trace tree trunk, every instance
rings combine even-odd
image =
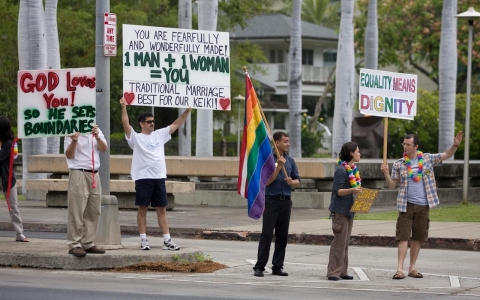
[[[441,35],[439,59],[439,137],[438,152],[443,152],[447,150],[451,147],[455,133],[455,112],[457,69],[457,21],[455,17],[457,13],[457,0],[443,0]],[[454,160],[453,157],[449,159]]]
[[[294,0],[292,10],[292,27],[288,57],[288,91],[289,113],[289,127],[290,145],[289,154],[293,157],[302,157],[301,144],[301,122],[302,116],[301,112],[302,104],[302,55],[301,32],[301,12],[302,0]]]
[[[353,24],[354,0],[341,0],[341,17],[337,57],[336,82],[335,91],[336,89],[335,105],[333,125],[332,152],[332,157],[337,158],[343,144],[351,140],[351,133],[353,106],[355,101],[354,80],[355,76],[354,59],[354,37]]]
[[[378,27],[377,4],[377,0],[369,0],[368,9],[368,13],[366,30],[365,35],[365,46],[364,44],[365,52],[365,68],[370,69],[376,70],[378,67]]]
[[[58,0],[45,0],[45,22],[46,28],[47,50],[47,69],[61,69],[60,56],[59,41],[58,37],[57,16],[57,8]],[[47,153],[52,154],[58,154],[60,149],[60,137],[47,137]]]
[[[196,145],[196,156],[200,156],[204,157],[213,156],[213,110],[205,109],[198,109],[197,112]],[[198,16],[199,30],[216,31],[218,11],[218,0],[200,0],[198,6]]]
[[[46,69],[47,64],[46,57],[45,19],[42,0],[21,0],[19,9],[18,30],[18,44],[19,66],[19,70],[35,70]],[[47,150],[47,138],[22,139],[22,154],[23,170],[22,179],[25,184],[27,179],[45,179],[47,174],[39,173],[29,173],[26,169],[28,157],[37,154],[45,154]],[[24,183],[21,191],[25,195],[27,191]],[[23,117],[22,112],[18,112],[18,115]]]
[[[333,67],[330,72],[328,76],[328,78],[321,96],[316,103],[314,113],[312,117],[312,120],[309,125],[309,131],[313,133],[317,132],[317,124],[320,114],[322,110],[322,106],[326,97],[330,91],[333,79],[333,75],[335,74],[336,67]]]
[[[191,156],[191,114],[189,114],[185,122],[178,129],[178,154],[181,156]],[[192,28],[192,0],[178,0],[178,28],[188,29]],[[178,108],[178,115],[181,116],[185,110],[185,108]]]

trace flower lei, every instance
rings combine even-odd
[[[353,163],[351,168],[345,161],[339,159],[338,162],[337,160],[338,165],[342,165],[346,170],[348,175],[350,184],[352,188],[360,187],[361,185],[361,180],[359,171],[356,165],[354,164]],[[352,169],[353,166],[353,171]]]
[[[419,182],[423,175],[423,167],[424,161],[423,156],[423,152],[419,151],[417,151],[418,165],[418,171],[417,176],[414,176],[413,171],[411,166],[411,162],[408,156],[404,154],[405,163],[407,167],[408,177],[413,179],[412,180],[415,182]]]

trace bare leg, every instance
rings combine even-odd
[[[410,256],[409,273],[415,269],[416,260],[417,260],[421,246],[421,241],[417,240],[412,240],[410,252]]]
[[[162,232],[162,234],[169,234],[169,225],[167,216],[166,211],[166,207],[156,207],[157,217],[158,223],[160,228]]]
[[[148,209],[148,207],[146,206],[138,206],[137,217],[137,221],[138,229],[140,234],[146,233],[146,216]]]
[[[397,271],[402,271],[403,273],[404,260],[405,260],[408,249],[408,241],[399,241],[398,248],[398,260]]]

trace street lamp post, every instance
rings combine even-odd
[[[241,125],[240,112],[240,104],[242,100],[245,100],[243,95],[238,94],[240,95],[235,96],[233,99],[237,100],[238,104],[238,115],[237,132],[237,156],[239,156],[240,146],[240,129]]]
[[[472,54],[473,25],[474,19],[480,18],[480,13],[476,11],[471,7],[466,11],[455,16],[458,18],[462,18],[467,20],[469,25],[468,48],[467,76],[466,101],[465,129],[465,142],[464,159],[463,182],[463,194],[462,203],[468,203],[468,193],[469,171],[469,157],[470,123],[470,109],[471,87],[471,76]]]

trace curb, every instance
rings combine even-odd
[[[210,240],[225,240],[248,241],[259,241],[261,232],[237,231],[224,231],[212,230],[201,228],[170,228],[170,232],[181,238],[201,239]],[[443,249],[472,251],[480,251],[480,239],[447,238],[429,237],[427,242],[421,245],[423,249]],[[368,236],[362,235],[360,236],[351,236],[350,245],[361,246],[396,247],[395,236]],[[288,239],[288,243],[330,246],[333,239],[333,235],[315,234],[309,234],[302,233],[298,234],[289,234]],[[23,223],[24,230],[36,232],[52,232],[67,233],[66,224]],[[129,225],[120,225],[121,234],[134,235],[138,235],[138,230],[137,226]],[[163,232],[157,227],[147,229],[147,234],[154,236],[161,236]],[[0,230],[14,230],[10,222],[0,222]]]

